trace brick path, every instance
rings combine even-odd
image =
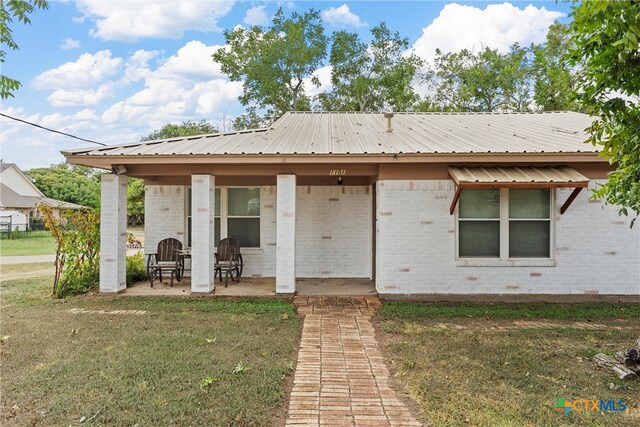
[[[377,297],[362,297],[296,297],[294,301],[300,314],[305,316],[301,343],[286,422],[286,426],[307,425],[405,426],[421,426],[388,385],[389,372],[384,364],[371,320],[371,316],[381,305]]]

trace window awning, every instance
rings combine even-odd
[[[584,187],[588,186],[589,179],[575,170],[567,166],[547,167],[464,167],[450,166],[448,170],[451,177],[456,184],[456,191],[450,209],[450,214],[453,214],[462,189],[467,188],[552,188],[564,187],[575,189],[561,208],[562,215]]]

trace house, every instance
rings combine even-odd
[[[208,293],[214,289],[212,262],[217,240],[229,236],[241,241],[247,276],[275,277],[275,293],[294,294],[297,278],[371,278],[382,296],[431,294],[554,295],[567,294],[640,296],[640,238],[637,226],[631,230],[629,218],[618,216],[616,207],[590,198],[590,191],[605,180],[612,167],[598,153],[597,147],[583,143],[591,117],[573,112],[533,113],[380,113],[289,112],[267,129],[176,138],[62,152],[69,163],[114,170],[102,177],[101,293],[121,292],[125,287],[126,176],[145,179],[146,247],[153,248],[161,238],[175,237],[192,249],[192,293]]]
[[[38,209],[38,205],[43,204],[52,208],[55,217],[62,221],[62,211],[66,209],[86,209],[83,206],[46,197],[33,183],[31,179],[22,172],[16,164],[0,162],[0,212],[0,216],[16,218],[18,222],[12,221],[12,230],[24,230],[29,226],[33,220],[40,217],[40,213]],[[7,211],[17,211],[23,215],[9,215]]]

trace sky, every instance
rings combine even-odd
[[[49,9],[31,14],[31,26],[13,22],[11,26],[19,51],[8,51],[1,72],[23,83],[11,99],[0,101],[0,112],[44,126],[107,144],[135,142],[166,124],[205,119],[223,130],[229,130],[229,123],[245,110],[237,99],[242,92],[242,83],[229,81],[210,55],[225,44],[223,31],[237,26],[268,25],[277,8],[282,7],[287,15],[293,12],[303,13],[312,8],[320,11],[327,36],[338,30],[357,32],[363,40],[371,40],[370,29],[382,21],[408,39],[411,51],[428,61],[432,59],[436,48],[446,52],[489,47],[505,51],[515,42],[525,45],[544,42],[548,27],[556,20],[568,23],[571,4],[553,1],[467,2],[421,1],[246,1],[222,0],[79,0],[49,1]],[[0,155],[5,162],[15,162],[23,170],[64,162],[60,150],[86,147],[90,144],[0,117]],[[316,73],[323,85],[320,90],[330,89],[331,68],[324,64]],[[308,93],[312,95],[320,91],[307,84]]]

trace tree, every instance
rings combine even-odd
[[[487,48],[477,53],[464,49],[460,51],[444,54],[437,49],[433,69],[428,75],[428,83],[434,91],[433,99],[443,110],[456,111],[529,111],[531,102],[530,61],[530,49],[514,44],[507,53],[503,54],[494,49]]]
[[[157,130],[142,138],[141,141],[148,141],[153,140],[187,136],[218,133],[218,129],[212,124],[203,119],[199,122],[191,121],[183,121],[180,125],[172,124],[168,124]]]
[[[572,67],[565,58],[571,46],[568,27],[556,21],[549,28],[546,38],[546,43],[533,47],[534,61],[533,59],[535,80],[534,89],[534,99],[539,109],[545,111],[577,110],[577,105],[574,94],[575,84],[580,67]]]
[[[371,30],[373,41],[369,44],[363,43],[355,32],[339,31],[334,33],[330,56],[330,63],[332,67],[332,91],[318,96],[321,107],[325,110],[368,111],[380,111],[388,108],[400,111],[407,111],[419,98],[411,86],[418,71],[423,65],[423,61],[414,54],[404,55],[409,43],[407,38],[402,38],[397,31],[392,33],[383,21]]]
[[[590,135],[588,142],[600,147],[602,155],[617,167],[609,175],[607,182],[595,191],[595,196],[605,198],[608,203],[619,205],[619,214],[626,215],[635,210],[636,220],[640,210],[640,1],[583,2],[573,7],[572,14],[573,20],[569,26],[571,47],[569,58],[573,65],[584,64],[584,72],[577,84],[577,97],[582,109],[598,116],[588,130]]]
[[[144,185],[144,180],[137,178],[128,178],[127,195],[127,212],[130,224],[144,224],[145,200]]]
[[[268,125],[287,111],[296,110],[310,110],[311,101],[305,93],[305,80],[309,79],[317,88],[320,84],[318,78],[312,74],[318,69],[326,55],[327,42],[319,12],[312,9],[303,14],[293,13],[290,18],[286,18],[281,7],[274,15],[271,27],[254,26],[247,29],[240,27],[224,33],[228,47],[218,49],[211,57],[221,64],[221,70],[233,81],[243,81],[243,93],[238,99],[248,110],[249,117],[241,116],[234,122],[235,129],[243,129],[248,126]]]
[[[32,178],[35,185],[45,196],[67,202],[74,203],[93,208],[99,207],[100,201],[100,187],[99,178],[100,172],[90,168],[79,166],[70,166],[63,163],[57,165],[53,165],[47,168],[37,168],[26,171],[27,175]]]
[[[17,50],[20,48],[13,39],[13,33],[9,26],[15,19],[25,24],[30,24],[29,15],[33,13],[36,8],[43,9],[48,9],[48,2],[44,0],[31,0],[27,1],[21,0],[11,0],[3,1],[0,5],[0,44],[5,45],[12,50]],[[17,91],[22,84],[18,81],[8,77],[0,73],[0,98],[5,99],[14,96],[12,92]],[[4,49],[0,49],[0,64],[5,63],[5,59],[6,53]]]

